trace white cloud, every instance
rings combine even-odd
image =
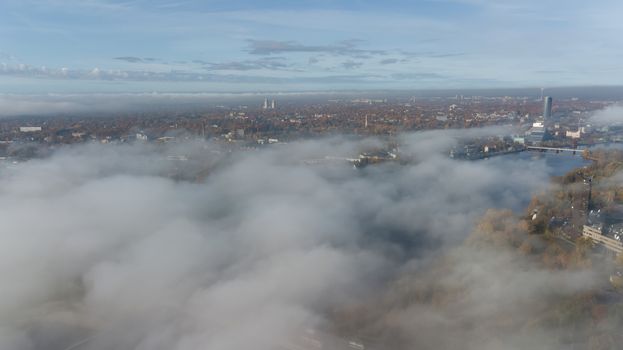
[[[589,120],[594,123],[599,125],[603,125],[618,124],[623,123],[623,106],[619,105],[612,105],[604,109],[596,112]]]
[[[16,350],[62,349],[83,340],[85,349],[124,348],[158,350],[273,348],[289,341],[299,341],[306,327],[326,327],[331,311],[381,291],[405,263],[425,257],[441,245],[459,243],[486,207],[519,207],[527,201],[530,192],[547,178],[546,168],[538,162],[529,167],[515,162],[454,162],[431,150],[414,165],[401,167],[385,166],[356,171],[347,164],[315,168],[300,161],[329,154],[350,155],[379,141],[346,141],[336,138],[291,144],[258,153],[235,156],[214,169],[203,183],[176,182],[160,175],[177,166],[164,160],[166,154],[189,153],[193,161],[216,164],[224,155],[205,151],[217,145],[198,143],[161,148],[153,146],[82,146],[65,149],[47,159],[32,160],[0,174],[0,241],[0,264],[4,286],[0,291],[0,345]],[[421,133],[407,138],[408,149],[423,151],[431,139],[451,141],[449,135]]]

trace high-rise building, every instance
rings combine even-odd
[[[271,101],[271,109],[275,109],[276,107],[276,103],[274,99]]]
[[[544,120],[546,120],[550,118],[552,114],[552,97],[548,96],[547,95],[544,99],[543,116]]]
[[[268,99],[266,98],[265,97],[262,108],[264,109],[268,109]]]

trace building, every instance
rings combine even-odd
[[[545,128],[543,123],[541,122],[536,122],[535,124],[534,122],[532,127],[525,138],[525,142],[532,145],[540,145],[543,140],[544,140],[545,136]]]
[[[137,133],[136,132],[135,139],[138,141],[148,141],[148,136],[145,134],[141,132]]]
[[[584,237],[589,238],[595,243],[598,243],[602,245],[606,248],[618,254],[623,253],[623,243],[620,241],[603,235],[600,229],[584,225],[582,233]]]
[[[466,159],[471,160],[480,159],[484,158],[484,154],[483,149],[474,143],[469,143],[454,147],[450,150],[449,154],[450,158],[459,159]]]
[[[579,130],[574,132],[570,131],[566,131],[566,137],[569,138],[576,139],[580,139],[581,137],[582,131],[581,129]]]
[[[273,111],[276,107],[276,102],[273,98],[269,104],[269,100],[266,98],[265,97],[262,107],[262,109],[266,110],[271,109],[273,109]]]
[[[548,96],[547,96],[544,98],[543,115],[544,120],[548,120],[551,117],[552,113],[552,97]]]
[[[19,131],[22,132],[26,133],[29,132],[37,132],[42,131],[42,127],[38,126],[26,126],[22,127],[19,127]]]

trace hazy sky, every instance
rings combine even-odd
[[[316,0],[312,1],[184,0],[1,0],[0,5],[0,92],[111,92],[134,91],[281,91],[398,88],[402,89],[519,86],[607,85],[620,83],[623,71],[620,62],[623,57],[622,23],[623,3],[617,0],[582,1],[578,0],[472,0],[359,1]]]

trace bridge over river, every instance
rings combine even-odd
[[[582,152],[586,149],[580,148],[561,148],[553,147],[533,146],[526,146],[526,150],[533,151],[538,151],[545,152],[550,151],[558,153],[561,152],[571,152],[576,155],[576,152]]]

